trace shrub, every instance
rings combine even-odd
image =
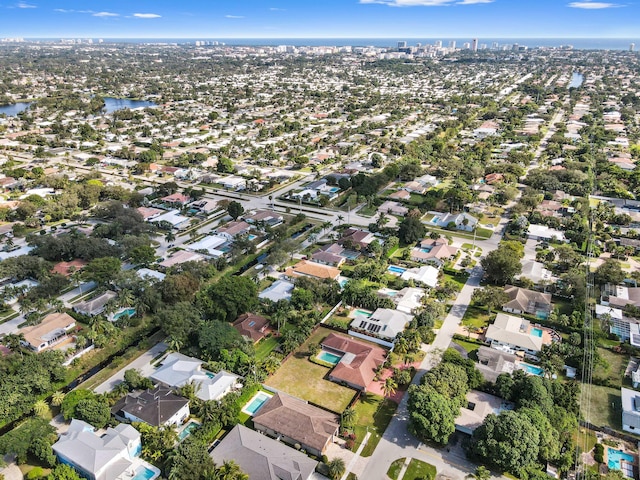
[[[602,444],[597,442],[594,448],[594,452],[593,456],[595,461],[599,463],[603,463],[604,461],[604,448]]]
[[[44,471],[41,467],[35,467],[27,473],[26,478],[29,480],[37,479],[42,478],[45,476]]]

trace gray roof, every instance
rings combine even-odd
[[[270,286],[261,292],[258,296],[262,299],[268,299],[276,302],[281,299],[288,300],[291,298],[291,293],[294,288],[294,284],[290,282],[283,280],[278,280]]]
[[[503,373],[512,373],[515,368],[515,364],[518,359],[516,355],[500,351],[484,346],[480,346],[477,352],[478,362],[476,366],[486,380],[491,382],[495,382],[498,376]]]
[[[529,321],[519,317],[516,317],[502,313],[498,313],[493,324],[488,326],[485,336],[488,342],[492,340],[519,348],[532,351],[540,351],[543,344],[543,338],[531,335],[528,333]]]
[[[127,395],[112,407],[112,412],[116,413],[120,411],[130,414],[149,424],[157,427],[161,426],[186,405],[188,404],[188,400],[175,394],[169,389],[163,386],[159,386],[152,389],[147,390],[136,396],[132,394]]]
[[[242,425],[236,425],[210,454],[215,463],[219,465],[226,461],[234,460],[251,480],[307,480],[313,473],[318,462],[311,459],[304,454],[275,440],[252,430]]]
[[[132,465],[127,448],[130,441],[138,442],[141,436],[131,425],[121,424],[114,428],[109,428],[104,435],[98,437],[92,426],[83,421],[73,419],[69,428],[52,447],[56,454],[65,458],[81,469],[87,472],[98,474],[96,480],[108,480],[115,479]],[[104,467],[109,467],[106,471],[99,473]]]
[[[623,409],[622,418],[623,426],[630,426],[636,428],[640,428],[640,392],[625,388],[621,388],[622,411]]]
[[[118,297],[116,293],[112,291],[107,291],[92,300],[83,301],[73,306],[73,310],[79,313],[90,315],[97,315],[103,312],[107,303],[113,298]]]

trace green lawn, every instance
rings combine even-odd
[[[346,316],[337,316],[333,316],[327,320],[326,324],[340,328],[347,329],[349,325],[353,319]]]
[[[435,480],[437,471],[436,467],[432,465],[422,461],[416,459],[412,459],[403,477],[403,480]]]
[[[599,356],[606,362],[606,366],[599,364],[594,367],[593,377],[595,381],[597,379],[610,381],[613,385],[622,386],[623,377],[628,363],[629,357],[628,355],[618,354],[603,348],[598,348],[597,351]]]
[[[263,360],[268,357],[273,350],[278,346],[279,342],[279,338],[272,336],[268,338],[264,338],[257,344],[255,348],[256,352],[256,359],[259,361]]]
[[[362,451],[361,456],[366,457],[371,456],[393,416],[397,408],[397,404],[390,400],[386,400],[379,396],[371,394],[367,394],[361,396],[354,406],[356,414],[356,424],[354,428],[356,435],[356,441],[353,449],[355,452],[362,442],[367,432],[367,427],[371,435],[367,444]]]
[[[325,378],[331,369],[311,362],[306,355],[308,343],[320,343],[331,331],[321,327],[295,352],[286,360],[274,375],[267,380],[265,384],[299,398],[312,402],[337,413],[341,413],[348,406],[355,394],[354,390],[334,383]]]
[[[441,283],[445,281],[451,281],[455,283],[458,291],[462,290],[468,278],[468,276],[464,275],[452,275],[447,273],[443,273]]]
[[[472,326],[478,328],[482,328],[487,326],[490,322],[493,315],[488,312],[486,308],[483,307],[469,306],[466,311],[464,317],[463,315],[462,324]]]
[[[455,339],[454,342],[459,345],[461,346],[470,354],[478,349],[480,345],[477,344],[472,342],[467,342],[467,341]]]
[[[393,480],[398,480],[398,476],[406,460],[406,458],[401,458],[392,462],[387,472],[387,476]]]
[[[620,389],[591,385],[591,406],[589,414],[583,410],[582,413],[585,418],[596,426],[609,426],[615,430],[621,431],[622,426],[621,421],[622,410],[621,401]]]

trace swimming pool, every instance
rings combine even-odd
[[[322,361],[325,362],[335,365],[339,362],[342,357],[343,356],[333,354],[329,352],[323,350],[318,354],[317,358]]]
[[[200,427],[200,424],[194,421],[189,421],[185,427],[178,433],[178,438],[180,442],[182,441],[188,436],[196,429]]]
[[[395,266],[394,267],[393,265],[388,267],[388,271],[399,275],[403,274],[406,270],[406,269],[401,267]]]
[[[247,238],[247,239],[251,241],[257,238],[257,236],[252,234],[249,234]]]
[[[157,477],[158,475],[152,470],[144,466],[142,466],[137,472],[135,476],[131,478],[133,479],[131,480],[150,480]]]
[[[371,317],[372,314],[373,313],[365,310],[357,309],[353,312],[353,316],[360,316]]]
[[[438,216],[434,216],[429,222],[435,225],[436,224],[438,223],[439,219],[439,217]]]
[[[113,315],[113,320],[115,321],[126,315],[126,316],[131,317],[136,314],[136,309],[134,308],[127,308]]]
[[[420,248],[420,251],[423,253],[430,253],[432,249],[431,247],[426,247],[428,248]]]
[[[542,337],[543,335],[543,330],[539,328],[532,328],[531,331],[531,335],[537,337]]]
[[[242,411],[253,416],[262,406],[265,402],[271,398],[271,395],[269,395],[264,392],[258,392],[245,406]]]
[[[632,464],[634,460],[633,455],[624,452],[618,449],[608,448],[607,453],[607,465],[609,469],[623,470],[622,461],[624,461]]]
[[[543,375],[544,371],[543,369],[537,366],[522,362],[519,363],[523,370],[532,375],[541,376]]]

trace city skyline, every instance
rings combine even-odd
[[[92,2],[89,10],[86,3],[75,0],[46,1],[28,0],[0,4],[0,37],[48,38],[63,37],[144,38],[393,38],[405,39],[432,37],[506,38],[640,38],[640,28],[635,25],[636,14],[640,12],[640,5],[615,1],[514,0],[327,0],[319,4],[288,0],[263,1],[259,0],[232,1],[222,0],[212,4],[189,0],[177,3],[163,0],[127,2],[120,0]]]

